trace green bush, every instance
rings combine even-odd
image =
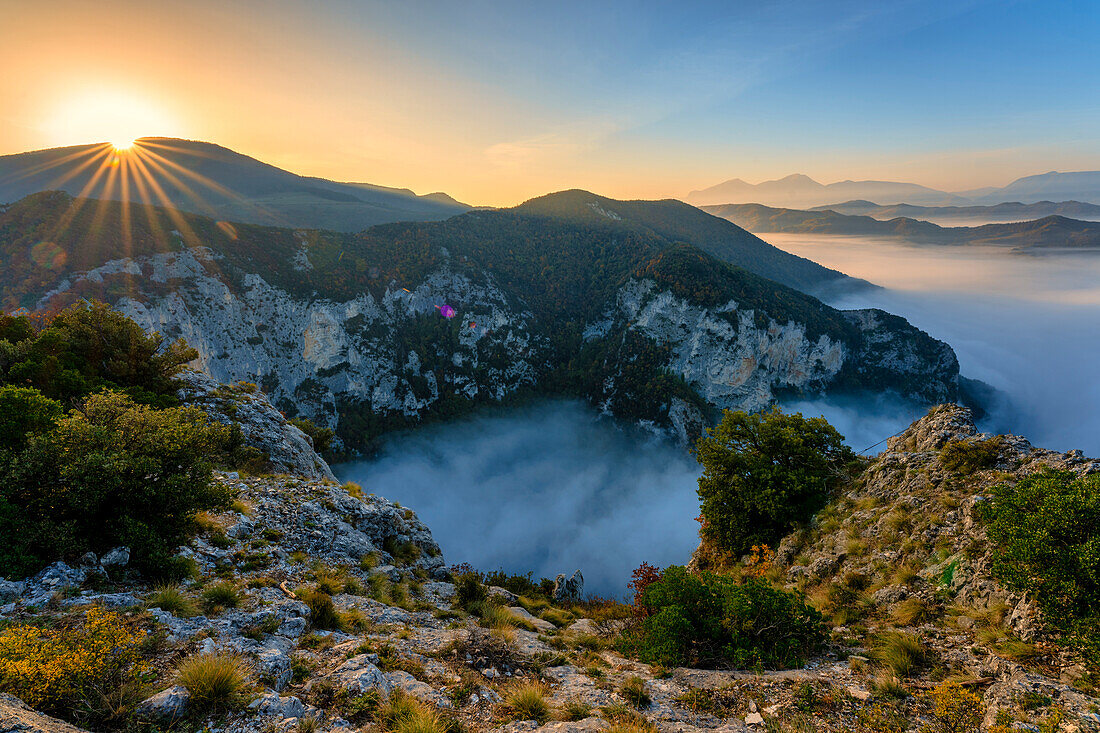
[[[644,617],[634,629],[623,635],[623,650],[647,662],[670,666],[718,666],[783,668],[800,664],[820,647],[825,637],[821,614],[807,604],[801,594],[774,589],[761,579],[751,579],[741,584],[729,577],[707,573],[691,574],[684,567],[672,566],[645,589],[640,604]]]
[[[774,544],[799,523],[807,521],[824,506],[835,487],[846,477],[844,470],[855,456],[843,443],[843,436],[822,418],[803,418],[801,414],[787,415],[776,408],[769,412],[754,414],[726,411],[721,422],[698,441],[696,455],[704,470],[699,482],[704,539],[722,551],[741,556],[755,544]]]
[[[60,403],[44,396],[38,390],[27,387],[0,386],[0,452],[18,452],[23,450],[31,436],[47,432],[61,416],[63,411]]]
[[[325,453],[330,449],[332,441],[334,437],[334,431],[331,429],[319,427],[311,421],[305,418],[293,418],[288,421],[297,427],[311,439],[314,448],[317,453]]]
[[[106,392],[90,395],[82,405],[54,423],[47,431],[27,436],[22,450],[0,448],[0,535],[7,539],[0,547],[0,576],[23,577],[58,557],[76,557],[90,550],[100,554],[120,544],[131,547],[136,568],[159,573],[169,567],[171,554],[187,539],[197,511],[227,508],[230,497],[227,489],[212,482],[211,464],[226,436],[225,427],[208,422],[205,413],[193,408],[156,409],[140,405],[121,393]],[[29,403],[38,409],[44,426],[56,410],[32,395],[5,391],[6,401],[0,398],[0,422],[12,423],[11,411]]]
[[[0,331],[0,340],[13,344],[9,356],[0,361],[0,382],[34,387],[48,397],[61,400],[78,398],[104,388],[125,392],[138,402],[166,406],[177,405],[175,376],[184,365],[197,357],[197,353],[181,340],[166,345],[158,333],[148,334],[134,321],[103,303],[78,303],[60,312],[35,334],[28,319],[21,324],[9,324]]]
[[[968,474],[994,466],[997,462],[1005,443],[1000,435],[984,440],[951,440],[943,448],[940,455],[941,462],[946,469],[955,473]]]
[[[1067,471],[1045,470],[1026,477],[1013,485],[1005,484],[993,488],[989,500],[978,504],[978,516],[985,524],[988,537],[996,551],[992,553],[992,573],[1012,588],[1029,593],[1038,601],[1048,620],[1069,636],[1073,644],[1081,649],[1094,665],[1100,663],[1100,585],[1100,474],[1080,478]]]

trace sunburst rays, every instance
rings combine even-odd
[[[276,222],[281,217],[181,162],[180,159],[213,157],[192,147],[177,146],[167,139],[138,139],[82,146],[67,153],[24,168],[0,181],[8,184],[35,178],[36,190],[70,190],[76,198],[41,242],[56,242],[68,232],[82,212],[94,206],[88,235],[100,231],[115,201],[118,205],[121,242],[118,257],[130,257],[135,250],[136,208],[143,212],[151,236],[171,250],[171,235],[177,233],[189,249],[207,245],[181,210],[181,206],[214,219],[218,224],[216,230],[229,239],[237,239],[237,230],[222,219],[217,206],[229,202],[235,207],[257,212]],[[175,232],[167,232],[166,217]]]

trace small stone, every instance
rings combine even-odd
[[[847,691],[850,696],[861,701],[867,701],[871,699],[871,693],[864,689],[852,686],[847,688]]]
[[[745,721],[746,725],[762,725],[764,722],[764,718],[760,713],[756,712],[752,712],[746,716]]]

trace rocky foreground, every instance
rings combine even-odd
[[[1007,591],[988,575],[988,550],[972,509],[989,487],[1050,465],[1083,474],[1100,470],[1100,461],[1035,449],[1023,438],[1006,436],[996,441],[996,458],[985,468],[962,475],[943,461],[947,445],[981,441],[966,409],[942,405],[894,440],[842,497],[818,516],[813,527],[784,540],[767,571],[774,582],[803,589],[833,623],[831,648],[801,670],[660,669],[625,658],[612,649],[616,625],[594,604],[575,603],[561,582],[558,603],[533,602],[497,587],[488,590],[507,611],[478,617],[463,610],[439,547],[411,509],[322,478],[217,476],[238,493],[233,512],[199,517],[203,532],[180,553],[193,561],[194,576],[175,589],[155,588],[127,576],[125,547],[71,566],[58,562],[27,581],[0,583],[0,619],[9,624],[44,616],[60,619],[94,603],[136,619],[157,640],[146,699],[136,708],[143,725],[186,730],[257,731],[377,729],[363,709],[395,695],[415,698],[441,714],[448,730],[552,731],[647,730],[689,733],[702,730],[841,731],[969,730],[943,727],[931,689],[948,679],[980,698],[981,730],[1100,730],[1100,700],[1086,671],[1068,650],[1052,645],[1032,602]],[[249,694],[238,709],[200,715],[174,672],[182,659],[221,652],[241,655],[250,670]],[[37,712],[10,696],[0,696],[0,731],[75,731],[75,727]],[[884,632],[908,634],[923,644],[920,664],[899,675],[876,645]],[[533,682],[547,708],[518,705],[515,692]],[[332,598],[332,609],[316,603],[317,588]]]

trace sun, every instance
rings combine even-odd
[[[118,152],[130,150],[138,139],[146,135],[173,136],[177,134],[178,123],[156,103],[137,94],[114,90],[85,90],[64,99],[58,105],[48,126],[57,146],[107,142]]]

